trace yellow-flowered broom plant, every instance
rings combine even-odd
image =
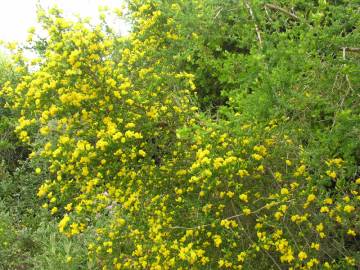
[[[208,7],[200,1],[175,1],[171,5],[165,1],[129,1],[133,31],[126,37],[119,37],[103,23],[94,27],[85,21],[66,20],[56,8],[47,15],[40,10],[39,17],[49,37],[45,40],[36,39],[28,45],[36,48],[39,58],[28,62],[17,53],[18,72],[23,74],[15,88],[9,83],[2,91],[11,109],[19,114],[16,131],[22,141],[32,146],[31,158],[47,169],[35,171],[47,175],[37,194],[46,209],[59,220],[58,230],[69,238],[86,236],[89,260],[98,269],[325,269],[350,269],[359,264],[359,249],[356,241],[359,231],[359,179],[350,175],[351,162],[337,156],[323,156],[315,167],[303,142],[305,135],[294,118],[274,113],[269,119],[258,112],[256,120],[243,107],[253,96],[223,88],[224,96],[229,95],[229,107],[219,109],[220,118],[216,119],[198,109],[197,90],[202,107],[208,103],[216,104],[217,86],[231,87],[237,83],[236,78],[214,78],[218,70],[224,68],[235,69],[234,59],[246,60],[240,49],[235,50],[238,55],[224,52],[227,58],[215,59],[218,41],[195,31],[194,24],[204,28],[201,19],[217,19],[227,5],[216,8],[217,1],[208,1]],[[250,31],[256,43],[250,54],[247,74],[252,74],[257,65],[262,76],[268,72],[267,66],[260,67],[272,50],[261,52],[257,23],[264,23],[263,19],[254,22],[252,11],[244,20],[244,35]],[[250,88],[261,88],[263,77],[242,82]],[[188,26],[179,18],[189,10],[200,16],[191,18]],[[247,15],[252,6],[245,1],[238,9]],[[215,71],[203,62],[205,55],[212,59]],[[221,70],[229,76],[230,70]],[[261,100],[263,93],[255,95]],[[183,48],[185,43],[192,48]],[[206,17],[211,10],[213,16]],[[269,65],[274,59],[263,64]],[[323,182],[331,184],[324,187]]]

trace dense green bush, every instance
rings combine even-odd
[[[9,169],[3,163],[0,169],[0,270],[20,269],[94,269],[88,261],[84,238],[87,237],[69,239],[58,231],[57,220],[51,220],[50,216],[41,206],[35,195],[41,182],[44,181],[43,176],[33,173],[33,168],[37,166],[28,162],[22,162],[15,170],[12,174],[8,174]]]

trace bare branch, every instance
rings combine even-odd
[[[223,9],[222,7],[220,8],[219,9],[216,14],[214,18],[214,19],[217,18]]]
[[[244,0],[244,3],[247,8],[249,11],[249,13],[253,21],[254,21],[255,27],[256,32],[258,41],[259,41],[260,47],[262,47],[262,40],[259,27],[258,26],[256,22],[256,18],[255,17],[252,9],[250,5],[247,0]]]
[[[346,51],[351,52],[355,52],[360,53],[360,48],[352,47],[343,47],[340,49],[344,51],[342,52]]]
[[[270,9],[279,11],[287,15],[293,19],[298,21],[301,19],[298,16],[291,12],[281,7],[271,4],[265,4],[265,8],[266,7]]]

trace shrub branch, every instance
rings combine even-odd
[[[279,11],[285,14],[295,20],[299,21],[301,19],[298,16],[291,12],[281,7],[271,4],[265,4],[265,8],[266,7],[273,10]]]

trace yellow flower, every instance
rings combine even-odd
[[[319,260],[318,260],[314,258],[310,260],[307,264],[308,269],[313,269],[314,266],[318,264],[319,264]]]
[[[241,252],[241,253],[237,255],[237,258],[239,262],[244,262],[246,257],[246,253],[245,252]]]
[[[247,170],[241,170],[243,169],[239,170],[237,174],[242,178],[245,176],[249,176],[249,174]]]
[[[134,104],[134,101],[132,99],[128,99],[127,98],[126,103],[130,105],[130,106]]]
[[[329,204],[329,205],[333,203],[333,200],[331,198],[328,198],[324,199],[324,204]]]
[[[327,172],[326,170],[326,174],[333,179],[335,179],[337,176],[336,172],[328,170]]]
[[[63,232],[65,227],[66,227],[67,223],[70,221],[70,217],[66,214],[60,222],[59,221],[58,227],[60,232]]]
[[[221,245],[222,241],[221,236],[219,235],[214,235],[213,240],[216,247],[219,247]]]
[[[322,232],[324,228],[323,223],[321,223],[317,225],[316,228],[317,232]]]
[[[247,194],[241,194],[240,196],[239,194],[239,199],[242,200],[242,201],[247,203],[248,202],[248,198]]]
[[[49,187],[49,185],[45,183],[42,185],[41,185],[37,194],[38,197],[43,197],[47,194]]]
[[[129,123],[125,125],[125,128],[130,129],[130,128],[134,128],[135,126],[135,124],[133,123]]]
[[[282,179],[282,174],[280,172],[276,172],[274,173],[274,177],[277,181],[281,181]]]
[[[351,205],[345,205],[344,207],[344,211],[348,213],[350,213],[354,211],[355,209],[355,207]]]
[[[53,207],[51,210],[51,214],[53,215],[53,214],[57,213],[58,209],[57,207]]]
[[[320,244],[318,243],[313,243],[315,242],[311,243],[311,248],[316,249],[314,250],[319,250],[320,248]]]
[[[328,207],[327,206],[323,206],[322,208],[321,206],[320,212],[323,213],[328,213],[330,211]]]
[[[313,202],[316,198],[317,197],[313,194],[310,194],[309,196],[308,194],[307,201],[309,203]]]
[[[307,254],[303,251],[300,251],[298,255],[299,260],[301,261],[307,258]]]
[[[290,263],[294,260],[293,251],[290,249],[289,249],[280,257],[280,261],[282,262],[286,262]]]
[[[67,204],[64,208],[65,210],[70,211],[72,210],[72,203]]]
[[[356,262],[354,258],[347,256],[346,255],[345,259],[347,263],[348,264],[352,266],[355,266]]]
[[[275,220],[280,220],[281,217],[283,217],[283,213],[276,211],[278,212],[275,212],[274,217],[277,219]]]
[[[48,134],[50,130],[49,127],[46,126],[41,128],[40,127],[40,131],[41,135],[47,135]]]
[[[304,174],[306,169],[306,166],[305,165],[301,165],[301,166],[297,168],[295,174],[294,172],[294,176],[300,176]]]
[[[76,235],[80,233],[80,228],[78,223],[72,223],[70,226],[71,230],[71,234],[74,235]]]
[[[146,156],[146,152],[142,150],[139,150],[138,152],[140,156],[145,157]]]
[[[124,226],[126,222],[125,219],[121,218],[119,218],[116,220],[118,225],[120,226]]]
[[[263,159],[263,156],[259,154],[255,153],[256,154],[252,154],[252,156],[254,159],[259,161],[259,160]]]
[[[222,259],[221,258],[218,262],[219,267],[221,268],[223,268],[221,267],[225,265],[225,261]]]
[[[234,196],[234,192],[229,191],[226,193],[229,198],[232,198]]]
[[[338,223],[342,223],[342,218],[340,216],[336,216],[336,220]]]

